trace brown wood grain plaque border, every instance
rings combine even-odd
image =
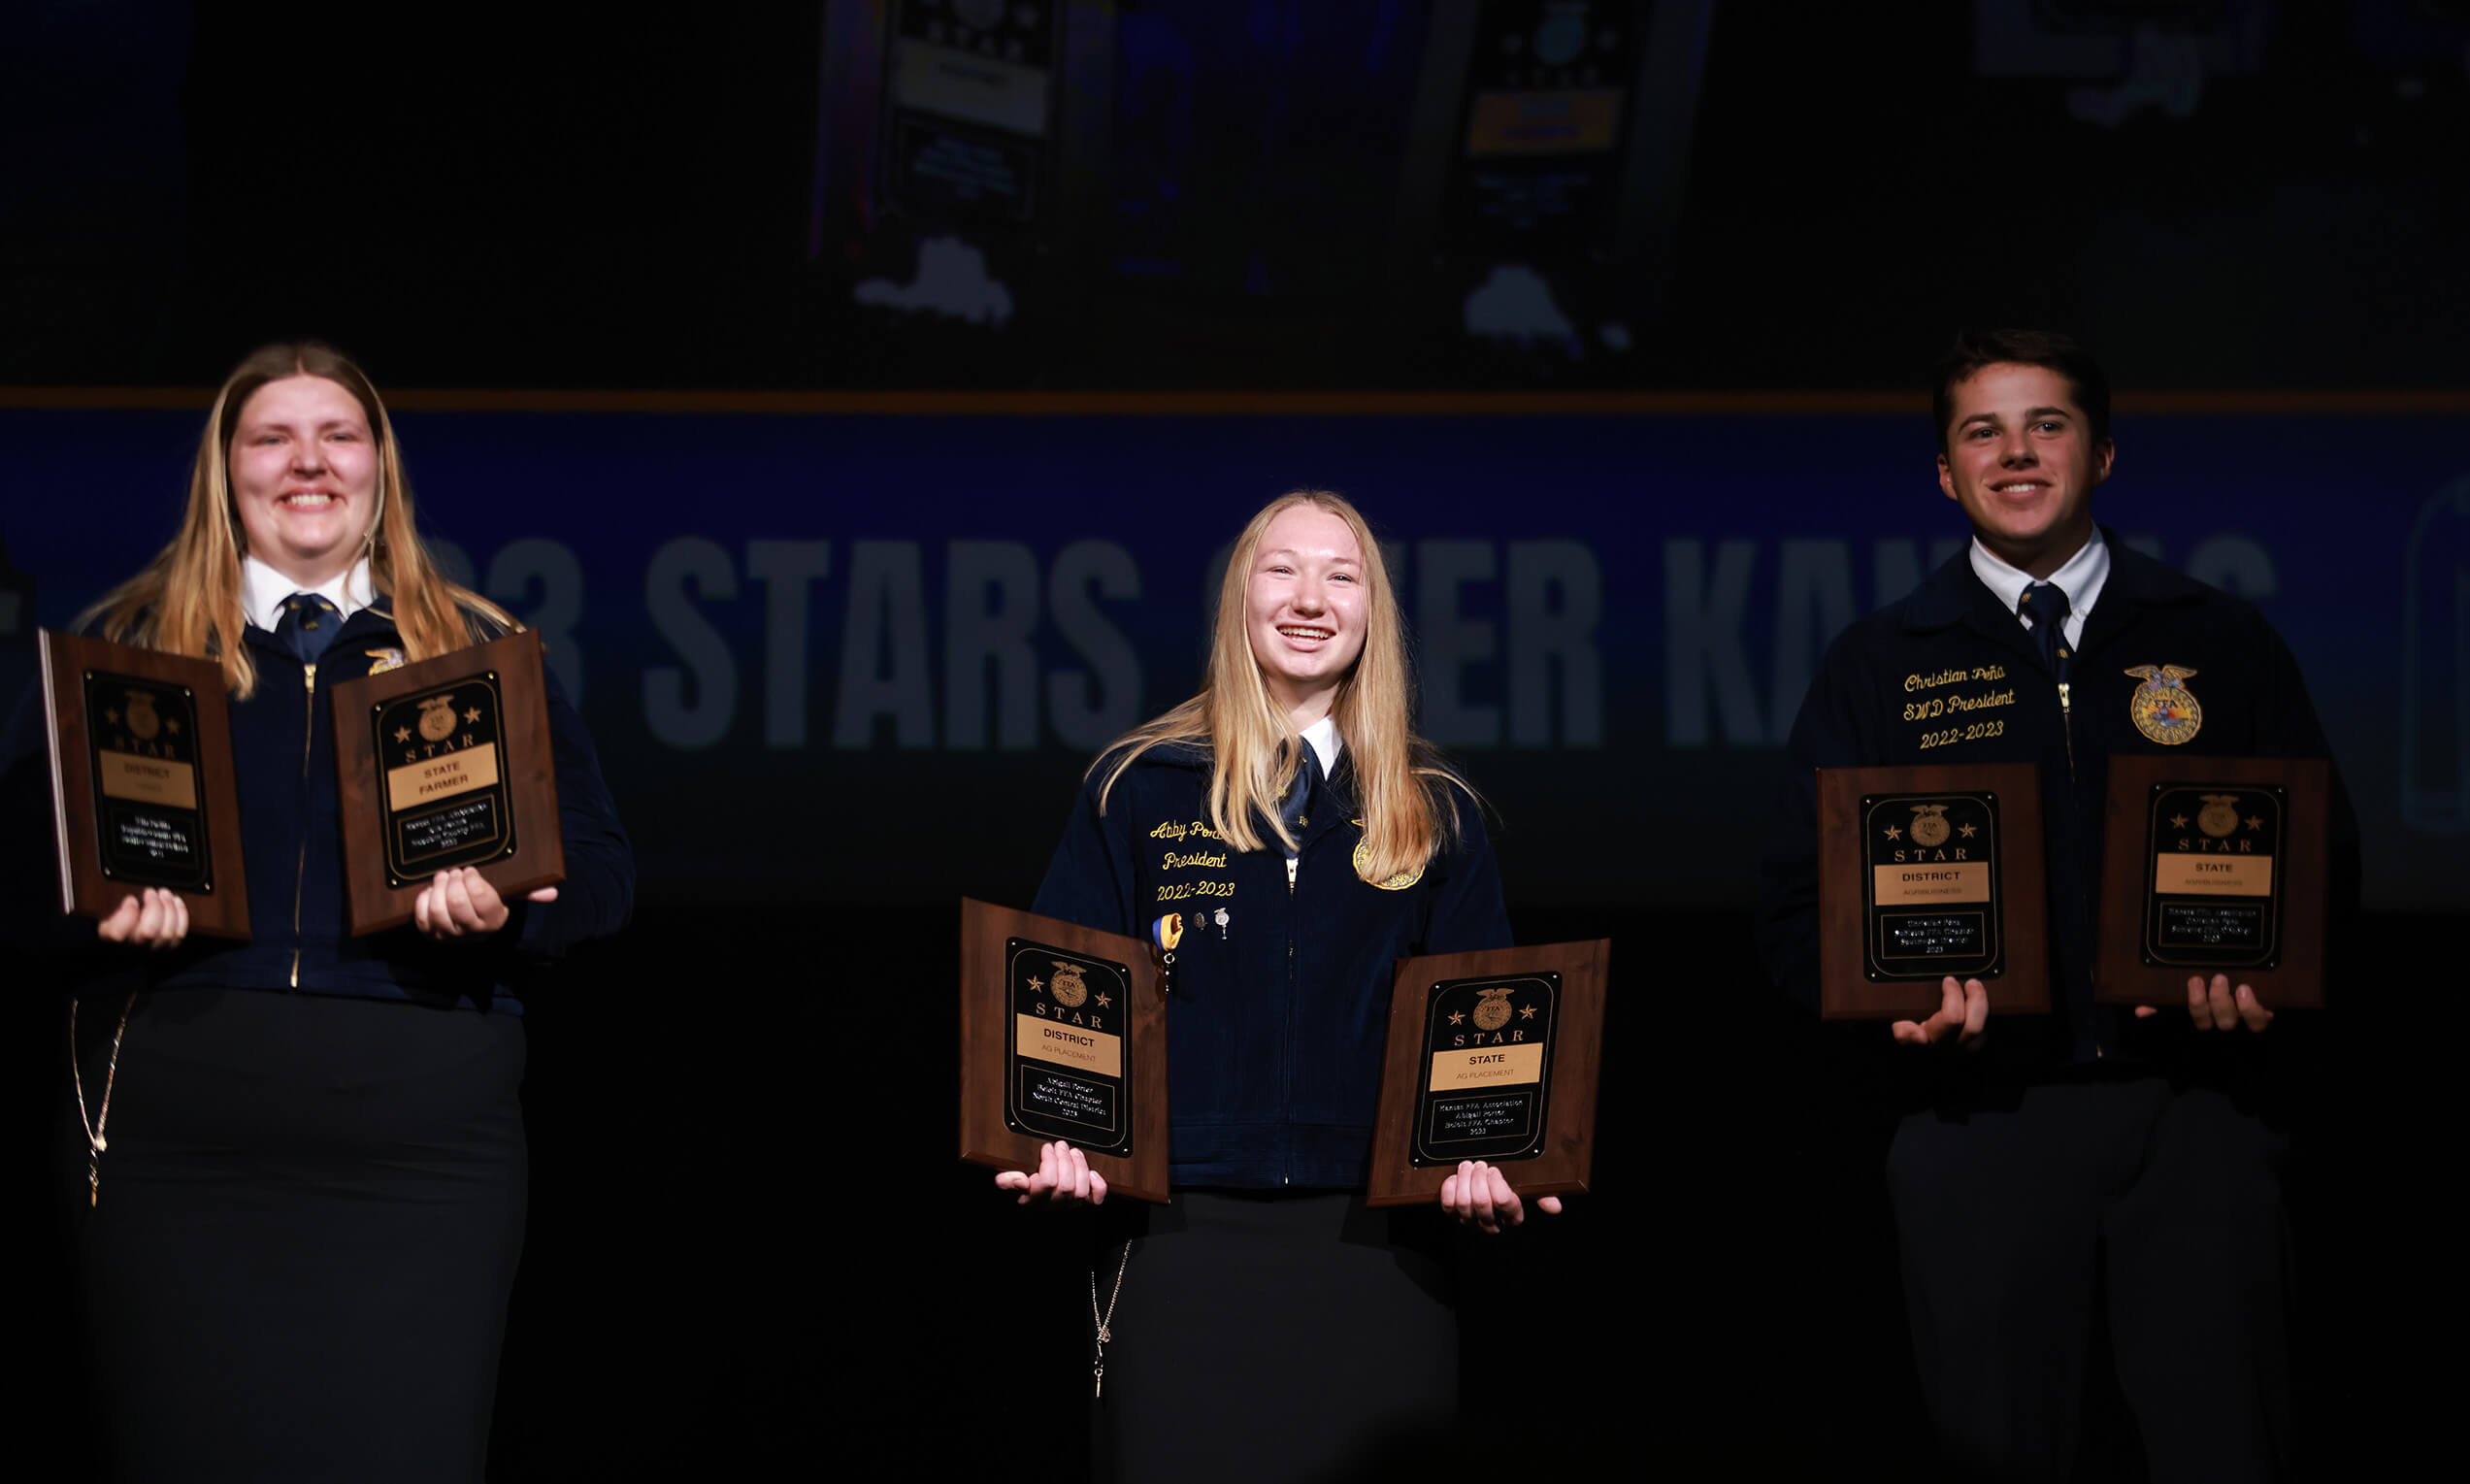
[[[1162,1204],[1169,1200],[1170,1125],[1169,1115],[1167,998],[1155,960],[1145,941],[965,897],[961,903],[959,1081],[959,1155],[964,1161],[1004,1171],[1036,1172],[1044,1138],[1009,1128],[1005,1115],[1006,1068],[1013,1015],[1004,965],[1004,942],[1017,937],[1125,966],[1132,984],[1126,1028],[1132,1109],[1132,1152],[1129,1157],[1086,1152],[1091,1171],[1105,1177],[1110,1194]]]
[[[1411,1159],[1418,1092],[1426,1080],[1425,1010],[1433,986],[1454,980],[1559,973],[1561,996],[1550,1066],[1544,1150],[1532,1158],[1499,1161],[1496,1165],[1521,1199],[1589,1191],[1611,942],[1606,939],[1418,957],[1400,962],[1394,978],[1391,1015],[1369,1171],[1367,1205],[1386,1206],[1433,1203],[1456,1166],[1415,1166]]]
[[[2259,1000],[2271,1008],[2322,1006],[2328,879],[2330,766],[2322,760],[2136,754],[2114,756],[2109,763],[2093,998],[2104,1005],[2186,1006],[2188,979],[2199,970],[2146,963],[2142,948],[2148,883],[2146,807],[2156,784],[2280,785],[2285,791],[2285,830],[2280,862],[2282,948],[2275,966],[2268,969],[2199,971],[2208,980],[2215,971],[2253,986]]]
[[[191,933],[246,940],[251,937],[228,707],[221,668],[216,662],[44,629],[38,637],[63,913],[107,918],[134,889],[108,874],[103,863],[83,678],[89,673],[119,675],[187,689],[195,709],[194,762],[212,891],[176,890],[186,906]]]
[[[349,931],[355,938],[409,923],[425,878],[392,884],[385,861],[382,772],[373,743],[375,709],[417,691],[441,688],[493,671],[497,674],[505,759],[504,775],[514,833],[514,852],[478,867],[481,875],[509,900],[565,879],[563,845],[540,635],[528,630],[333,686],[332,698]]]
[[[2003,971],[1983,980],[1992,1014],[2048,1013],[2051,1004],[2047,897],[2039,770],[2031,763],[1915,765],[1817,770],[1821,1012],[1826,1019],[1923,1019],[1943,1006],[1941,977],[1873,980],[1866,973],[1868,929],[1862,876],[1870,869],[1861,825],[1861,799],[1884,794],[1993,793],[1998,799],[1997,884]]]

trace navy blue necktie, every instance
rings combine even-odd
[[[1322,787],[1321,771],[1317,750],[1305,742],[1302,763],[1281,803],[1280,816],[1289,833],[1300,844],[1313,807],[1317,804]]]
[[[2058,681],[2065,682],[2070,676],[2072,653],[2064,635],[2064,623],[2071,610],[2065,591],[2053,583],[2035,582],[2027,586],[2019,602],[2019,612],[2032,621],[2031,635],[2037,645],[2045,667]]]
[[[332,602],[314,593],[295,593],[286,599],[275,634],[278,641],[305,665],[314,664],[340,631],[344,617]]]

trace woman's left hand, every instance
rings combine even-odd
[[[1524,1219],[1524,1205],[1500,1171],[1482,1161],[1462,1162],[1457,1172],[1445,1178],[1439,1195],[1443,1209],[1463,1224],[1471,1222],[1489,1235],[1521,1225]],[[1537,1209],[1546,1214],[1558,1214],[1564,1206],[1557,1196],[1543,1196],[1534,1203]]]
[[[413,923],[422,934],[440,940],[497,933],[507,925],[511,910],[495,887],[475,867],[441,871],[414,901]],[[529,902],[550,903],[558,897],[556,887],[543,887],[528,894]]]

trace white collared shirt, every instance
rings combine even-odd
[[[2111,564],[2105,543],[2096,527],[2083,547],[2046,579],[2066,594],[2070,610],[2061,629],[2068,646],[2079,646],[2087,618],[2102,591]],[[1974,574],[2028,630],[2033,627],[2033,619],[2019,611],[2025,589],[2037,579],[1991,552],[1976,537],[1968,552]]]
[[[248,622],[272,633],[279,625],[284,602],[295,593],[309,591],[327,598],[346,619],[375,600],[367,557],[357,560],[346,574],[316,587],[307,590],[254,555],[244,559],[245,601]]]
[[[1321,764],[1324,777],[1332,776],[1343,745],[1334,714],[1327,714],[1302,732],[1303,740],[1311,745]]]

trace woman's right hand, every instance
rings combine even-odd
[[[171,890],[146,887],[141,896],[126,897],[111,915],[98,923],[98,936],[106,941],[126,943],[158,951],[176,947],[182,941],[189,927],[189,915],[183,899]]]
[[[1090,1169],[1083,1152],[1067,1141],[1060,1140],[1040,1145],[1038,1170],[1034,1173],[1004,1171],[994,1177],[998,1189],[1018,1193],[1016,1204],[1027,1205],[1040,1201],[1059,1207],[1082,1204],[1102,1205],[1108,1188],[1103,1176]]]

